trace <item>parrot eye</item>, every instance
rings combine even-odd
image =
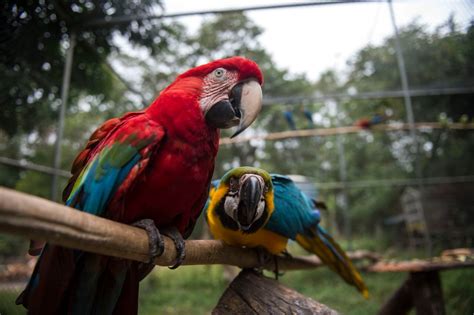
[[[229,188],[230,192],[237,192],[239,187],[238,188],[239,184],[239,183],[237,179],[233,178],[231,178],[230,181]]]
[[[223,78],[224,75],[226,71],[224,68],[218,68],[214,70],[214,76],[219,79]]]

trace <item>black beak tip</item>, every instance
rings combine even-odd
[[[251,226],[251,224],[247,225],[241,225],[240,227],[242,231],[246,232],[250,230]]]
[[[239,128],[234,134],[230,136],[230,138],[234,138],[235,137],[244,131],[246,129],[243,129]]]

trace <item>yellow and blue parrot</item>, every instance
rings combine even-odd
[[[215,239],[220,239],[229,245],[251,247],[249,248],[262,247],[271,253],[277,255],[285,252],[289,238],[295,241],[308,251],[316,255],[327,265],[338,274],[349,284],[355,286],[367,299],[368,291],[361,276],[343,250],[325,230],[319,225],[320,219],[320,213],[317,207],[323,204],[313,200],[301,191],[289,177],[276,174],[270,174],[264,170],[252,167],[238,167],[229,171],[219,180],[212,182],[209,197],[205,207],[207,221],[211,232]]]

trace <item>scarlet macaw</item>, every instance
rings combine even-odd
[[[318,208],[322,204],[311,199],[298,189],[292,180],[286,176],[275,174],[270,174],[261,169],[250,167],[238,167],[229,171],[218,181],[213,181],[210,191],[209,199],[206,205],[206,218],[212,234],[214,238],[222,240],[229,245],[252,247],[262,247],[274,255],[286,252],[287,243],[289,239],[295,240],[298,244],[308,251],[315,254],[334,271],[338,273],[346,282],[356,287],[364,296],[368,298],[368,291],[359,273],[343,250],[325,230],[319,225],[320,215]]]
[[[77,209],[127,224],[138,222],[137,226],[145,228],[149,234],[151,260],[162,253],[163,245],[158,229],[174,239],[178,253],[177,266],[184,260],[184,238],[189,236],[207,198],[219,141],[219,128],[228,128],[239,125],[234,135],[239,134],[253,122],[261,109],[263,76],[257,64],[241,56],[215,61],[186,71],[164,90],[147,109],[107,121],[92,134],[85,148],[76,158],[72,167],[72,176],[62,196],[66,204]],[[137,313],[138,283],[142,275],[137,263],[115,258],[88,253],[47,244],[44,248],[27,287],[17,300],[17,304],[23,304],[31,314],[132,314]]]
[[[386,117],[385,115],[376,113],[370,119],[366,118],[362,118],[358,120],[355,122],[355,126],[357,126],[361,128],[362,129],[369,129],[375,125],[383,123],[386,119]]]

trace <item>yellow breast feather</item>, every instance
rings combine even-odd
[[[223,240],[226,244],[236,246],[243,246],[251,248],[261,246],[268,250],[271,254],[278,254],[282,252],[286,249],[288,238],[286,238],[263,228],[254,233],[249,234],[243,233],[240,231],[235,231],[224,227],[215,212],[215,208],[220,200],[224,197],[228,190],[228,186],[222,185],[217,190],[213,192],[211,201],[210,202],[207,213],[207,219],[210,230],[215,239]]]

